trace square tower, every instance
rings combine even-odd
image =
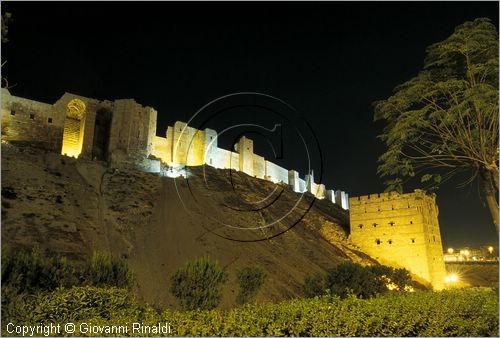
[[[363,251],[377,260],[381,263],[395,267],[403,267],[409,270],[419,281],[430,285],[436,290],[444,289],[445,270],[438,218],[438,209],[434,197],[426,195],[422,190],[415,190],[415,192],[406,194],[390,193],[373,194],[366,196],[354,197],[349,199],[350,211],[350,238],[352,242],[360,247]]]
[[[244,136],[242,136],[239,140],[236,147],[239,155],[239,170],[251,176],[254,176],[254,161],[253,144],[253,140],[249,139]]]
[[[187,123],[179,121],[176,121],[173,128],[167,128],[167,141],[172,148],[171,152],[172,156],[172,165],[176,166],[178,165],[195,166],[204,165],[204,159],[205,133],[187,125]],[[170,133],[173,135],[170,137]]]
[[[203,143],[204,154],[203,163],[211,166],[215,166],[215,158],[217,150],[217,133],[216,131],[212,129],[206,128],[204,131],[204,145]]]

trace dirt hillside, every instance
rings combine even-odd
[[[250,177],[245,174],[206,167],[190,168],[189,177],[175,179],[133,170],[110,170],[101,162],[79,161],[33,148],[2,144],[2,244],[14,248],[30,248],[35,245],[80,261],[88,260],[93,250],[106,249],[118,257],[125,257],[136,274],[139,298],[156,306],[178,307],[178,302],[168,293],[168,281],[173,272],[187,260],[206,255],[217,261],[229,271],[229,280],[224,290],[223,308],[233,306],[238,289],[235,271],[251,264],[259,264],[267,270],[268,278],[256,301],[277,301],[301,295],[301,285],[306,274],[324,272],[342,260],[348,259],[360,262],[370,262],[370,258],[357,250],[348,242],[346,233],[347,213],[337,206],[325,201],[314,200],[312,195],[295,193],[286,187]]]

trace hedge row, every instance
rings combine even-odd
[[[178,311],[168,310],[158,313],[149,307],[139,306],[126,290],[115,288],[98,288],[88,286],[62,289],[16,299],[16,311],[4,313],[2,332],[7,334],[5,325],[9,322],[18,324],[61,323],[69,322],[78,323],[84,322],[96,325],[124,325],[128,323],[141,322],[145,325],[168,322],[172,329],[171,336],[498,336],[498,295],[495,291],[484,289],[453,290],[438,292],[420,292],[404,294],[389,294],[370,299],[326,297],[288,301],[276,304],[249,305],[225,311],[220,310],[200,311]],[[83,335],[76,330],[75,335]]]

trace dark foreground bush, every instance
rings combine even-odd
[[[37,324],[45,322],[60,323],[71,321],[75,323],[90,322],[96,325],[126,325],[126,323],[141,322],[146,325],[168,322],[172,329],[171,336],[438,336],[498,336],[498,294],[490,290],[478,289],[388,294],[371,299],[345,298],[326,296],[312,299],[288,301],[277,304],[259,305],[248,305],[227,311],[214,310],[186,312],[167,310],[159,314],[148,307],[141,307],[130,297],[128,291],[114,288],[102,289],[91,287],[79,287],[70,289],[61,289],[48,293],[42,293],[30,299],[19,300],[15,317],[7,316],[2,318],[2,330],[4,335],[8,335],[5,325],[10,322],[30,324]]]
[[[32,251],[23,251],[15,253],[11,253],[8,248],[2,248],[2,285],[14,289],[19,293],[25,292],[29,293],[41,290],[52,290],[61,286],[68,287],[79,283],[79,277],[75,266],[67,261],[64,257],[55,256],[47,257],[42,251],[37,248],[33,248]]]
[[[102,287],[114,287],[127,288],[133,285],[133,274],[124,260],[112,258],[110,253],[102,251],[94,253],[89,263],[77,264],[57,255],[50,256],[37,248],[27,251],[10,252],[8,248],[2,248],[2,287],[7,287],[9,293],[30,293],[53,290],[59,287],[67,288],[73,286],[90,285]]]
[[[262,267],[254,265],[256,266],[248,266],[237,272],[238,281],[239,281],[240,290],[236,299],[238,304],[244,304],[252,300],[256,295],[258,291],[264,283],[267,276],[265,271]]]
[[[412,282],[408,271],[404,269],[395,269],[391,267],[382,265],[364,266],[346,260],[338,265],[328,273],[325,283],[325,287],[331,294],[340,296],[342,299],[349,295],[353,295],[360,298],[369,298],[379,294],[385,293],[390,290],[397,291],[402,291],[408,288]]]
[[[308,275],[305,277],[303,289],[304,295],[306,298],[310,298],[321,295],[325,294],[325,290],[324,281],[323,277],[319,274],[315,274],[313,275]]]
[[[183,267],[179,268],[171,278],[171,282],[170,289],[171,293],[181,301],[181,305],[186,309],[190,310],[199,309],[213,309],[220,303],[222,295],[221,290],[222,285],[227,281],[228,276],[227,272],[220,267],[217,262],[213,262],[206,258],[200,258],[193,261],[188,261]]]

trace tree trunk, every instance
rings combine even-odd
[[[497,233],[499,233],[499,206],[497,198],[498,192],[498,187],[496,187],[494,173],[487,171],[483,171],[481,174],[481,181],[483,188],[487,204],[491,214],[493,222],[495,226]]]

